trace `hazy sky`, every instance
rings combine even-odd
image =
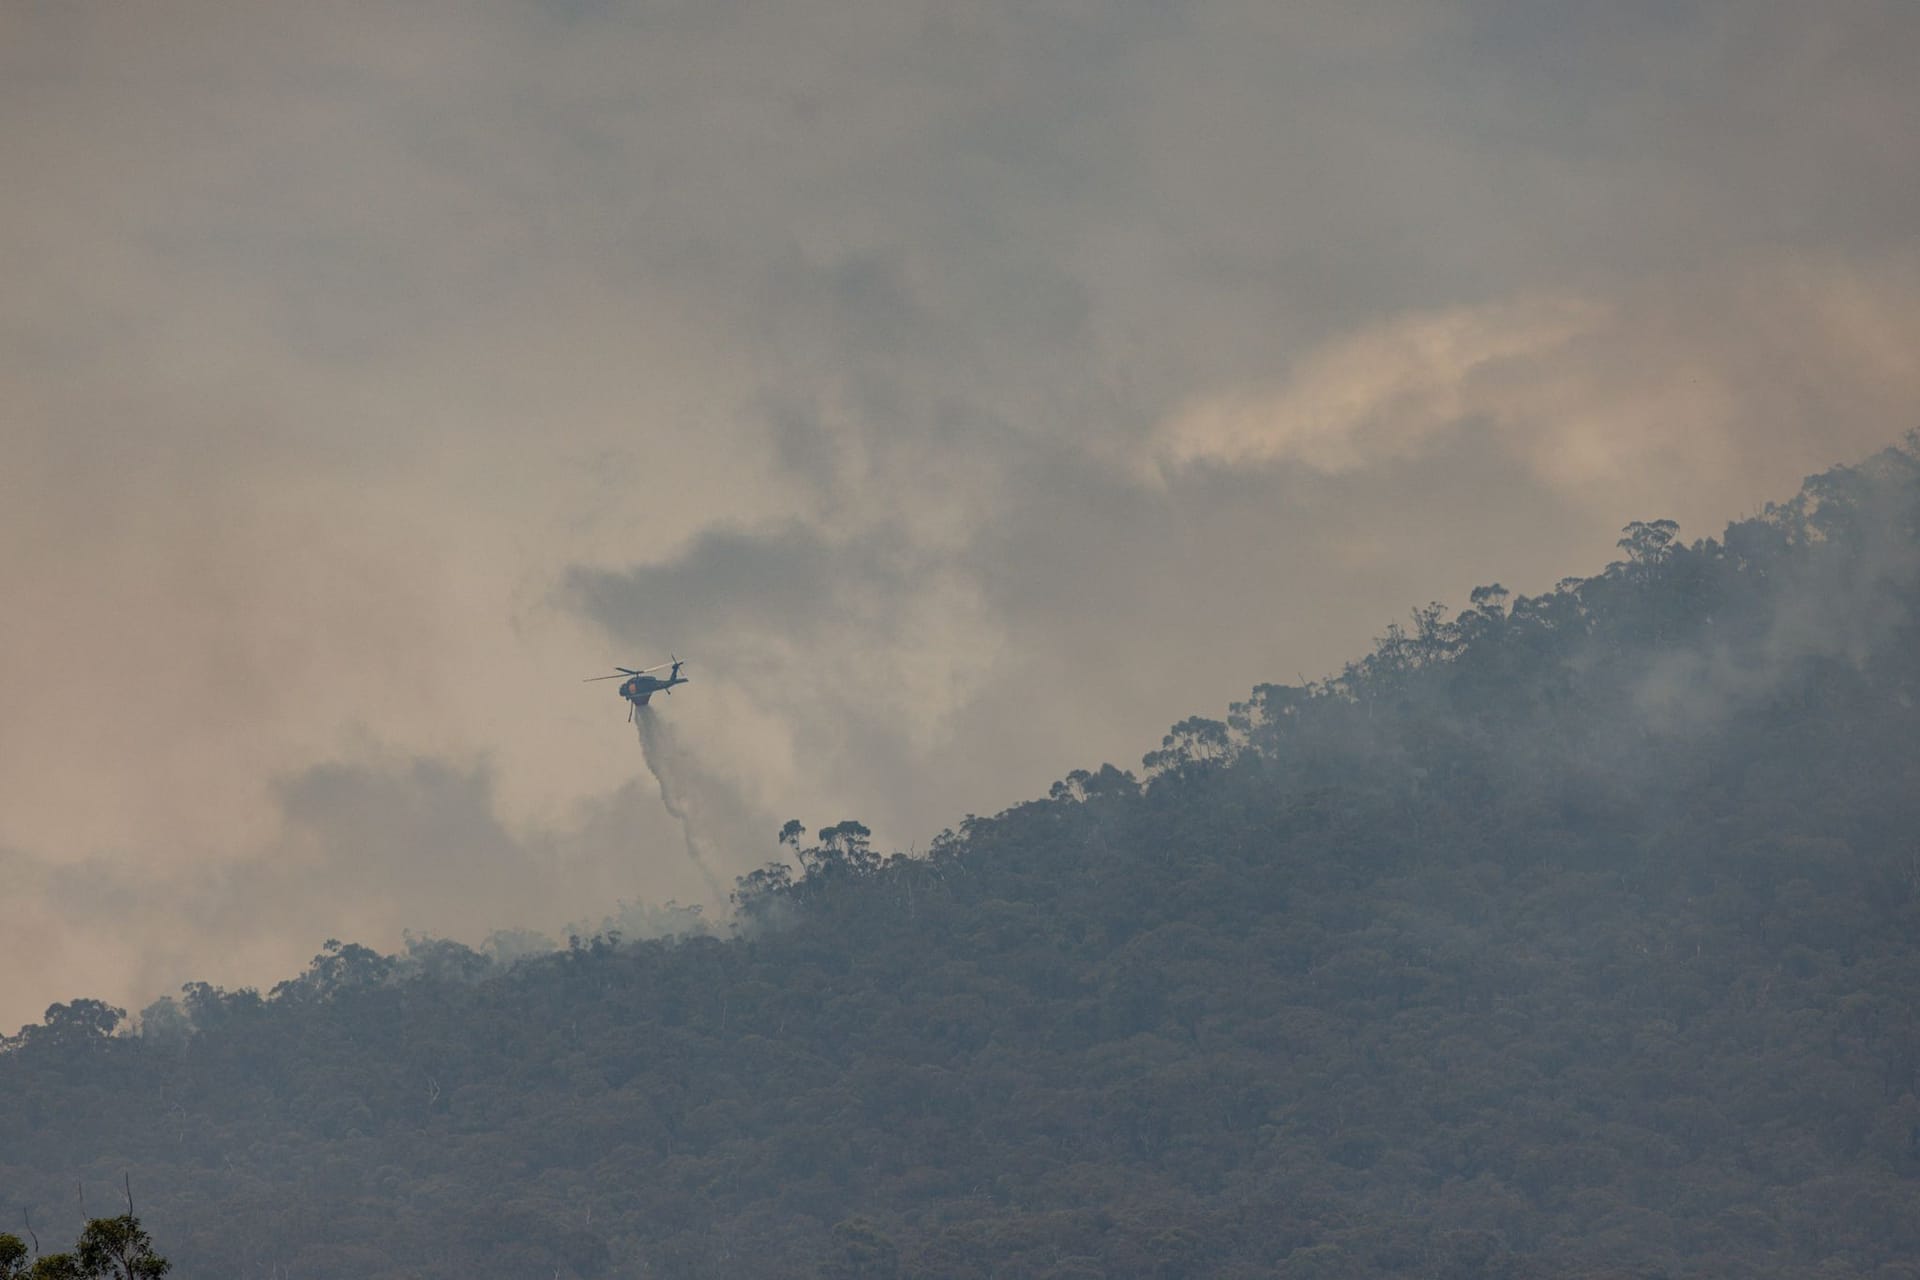
[[[1256,682],[1326,674],[1412,605],[1496,580],[1526,592],[1604,564],[1625,521],[1672,515],[1697,537],[1920,423],[1919,5],[1860,2],[915,3],[910,0],[54,4],[0,1],[0,1030],[80,994],[139,1004],[189,978],[270,985],[335,936],[392,947],[405,927],[478,941],[492,928],[600,918],[618,901],[705,898],[610,687],[581,677],[681,654],[695,682],[659,703],[698,812],[737,875],[771,856],[779,821],[864,818],[891,848],[1037,794],[1073,767],[1134,764],[1180,716],[1217,713]]]

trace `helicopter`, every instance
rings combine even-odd
[[[638,670],[616,667],[614,674],[585,678],[582,682],[628,677],[617,690],[630,704],[629,721],[633,719],[636,710],[647,705],[652,694],[663,691],[670,693],[673,686],[690,682],[679,674],[686,661],[672,657],[671,663]],[[669,676],[663,679],[650,674],[670,666]]]

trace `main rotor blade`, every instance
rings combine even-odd
[[[606,675],[595,677],[583,678],[583,682],[590,682],[608,679],[621,678],[621,674],[633,674],[624,672],[611,675]]]
[[[673,664],[670,663],[663,663],[649,668],[641,669],[641,671],[632,674],[645,674],[665,668]]]

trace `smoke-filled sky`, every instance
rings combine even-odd
[[[1351,0],[1058,3],[431,0],[0,4],[0,1030],[80,994],[137,1005],[187,979],[270,985],[335,936],[391,948],[405,928],[478,942],[490,929],[599,919],[620,900],[707,899],[611,689],[581,677],[683,655],[694,683],[657,702],[686,794],[729,878],[771,857],[779,821],[863,818],[891,848],[1036,794],[1073,767],[1134,763],[1182,715],[1217,713],[1256,682],[1325,674],[1411,606],[1495,580],[1525,592],[1603,565],[1627,519],[1672,516],[1701,536],[1920,422],[1919,6],[1885,3]]]

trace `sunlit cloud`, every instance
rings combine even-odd
[[[1571,497],[1615,499],[1657,475],[1714,483],[1747,471],[1768,450],[1797,439],[1824,439],[1837,457],[1859,454],[1885,439],[1903,407],[1920,403],[1920,357],[1897,337],[1920,321],[1912,256],[1890,259],[1886,276],[1868,279],[1850,264],[1832,260],[1748,261],[1736,271],[1672,280],[1626,282],[1607,297],[1527,299],[1401,315],[1308,350],[1272,388],[1209,395],[1161,422],[1137,457],[1136,474],[1156,485],[1183,467],[1295,467],[1340,475],[1442,448],[1450,436],[1479,432],[1525,463],[1542,484]]]
[[[1510,428],[1513,415],[1526,409],[1526,384],[1570,344],[1599,330],[1606,318],[1605,307],[1572,299],[1545,299],[1407,315],[1314,349],[1299,359],[1280,388],[1264,394],[1245,392],[1209,398],[1179,412],[1158,428],[1147,460],[1151,466],[1276,464],[1293,463],[1324,472],[1346,472],[1417,449],[1436,433],[1479,418]]]

